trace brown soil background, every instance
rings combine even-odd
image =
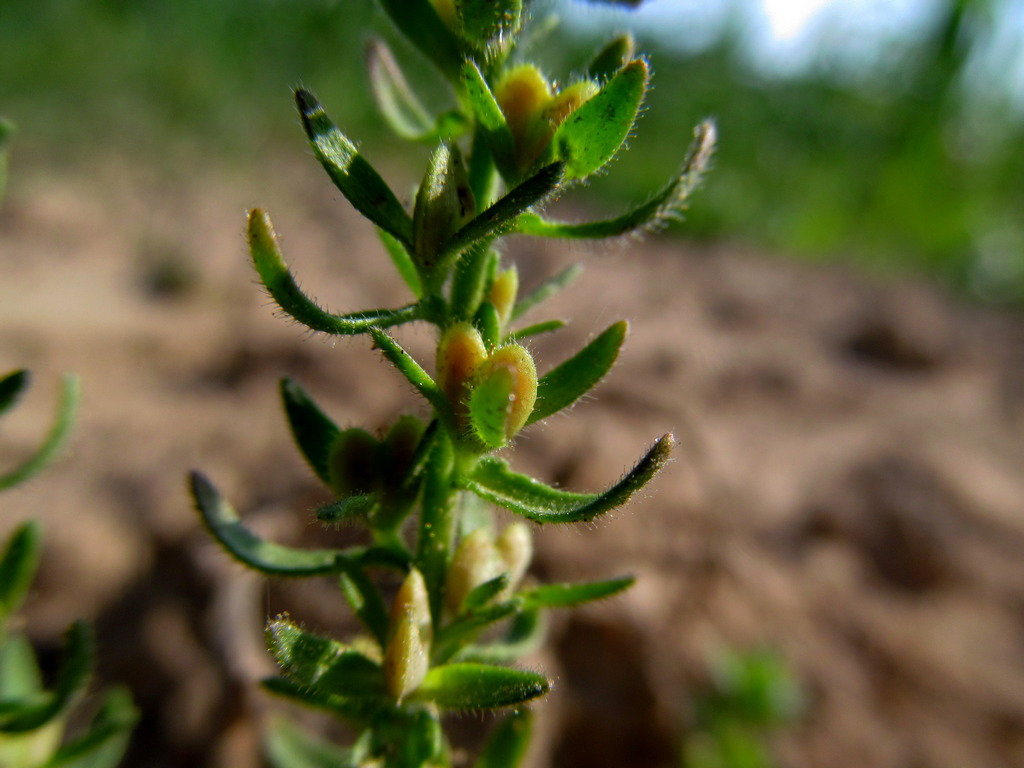
[[[960,305],[917,283],[879,284],[834,268],[811,268],[736,249],[654,238],[591,251],[520,239],[509,247],[527,289],[574,260],[586,260],[585,277],[531,318],[572,317],[568,329],[532,344],[543,372],[610,323],[629,317],[633,331],[618,365],[591,400],[524,433],[510,456],[516,468],[578,490],[610,484],[658,435],[671,430],[679,440],[677,459],[642,498],[597,525],[537,531],[536,576],[555,581],[636,573],[639,584],[621,598],[556,617],[548,652],[530,662],[557,681],[540,712],[534,766],[668,766],[676,763],[694,695],[707,685],[708,660],[723,648],[775,648],[801,681],[808,702],[804,718],[772,740],[780,767],[999,768],[1024,765],[1024,322],[1020,315]],[[47,427],[59,372],[78,371],[85,397],[71,447],[41,478],[3,496],[1,533],[30,515],[46,522],[45,562],[25,617],[45,659],[52,658],[64,626],[81,615],[98,624],[102,683],[126,682],[144,713],[127,766],[257,766],[260,721],[282,705],[259,692],[255,682],[271,668],[260,639],[264,617],[286,609],[313,628],[342,632],[350,625],[343,600],[329,583],[266,581],[234,565],[203,535],[185,490],[185,472],[201,467],[258,530],[281,541],[329,546],[349,536],[311,526],[308,511],[326,497],[293,448],[277,399],[277,379],[288,374],[303,383],[340,424],[379,428],[402,409],[421,409],[412,392],[363,340],[311,338],[274,316],[247,266],[241,227],[247,206],[267,206],[302,283],[336,312],[402,303],[408,299],[370,232],[307,159],[244,176],[199,164],[160,178],[115,163],[83,175],[34,175],[16,165],[0,221],[0,368],[31,367],[37,385],[3,424],[0,460],[7,467],[36,444]],[[429,360],[430,333],[414,329],[402,341]],[[487,719],[467,716],[455,724],[460,733],[483,729]]]

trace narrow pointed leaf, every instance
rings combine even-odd
[[[6,120],[0,118],[0,202],[4,201],[3,200],[6,188],[8,158],[7,145],[14,132],[14,128],[13,124]]]
[[[94,653],[91,631],[85,622],[77,621],[66,632],[61,660],[53,690],[31,704],[10,708],[0,708],[0,732],[10,734],[23,733],[37,729],[62,713],[87,686],[92,673]]]
[[[32,456],[15,469],[0,476],[0,490],[15,486],[35,475],[52,461],[70,434],[81,397],[79,377],[73,374],[65,374],[62,378],[55,420],[48,434]]]
[[[343,560],[339,564],[339,577],[341,589],[354,613],[382,647],[386,644],[389,620],[387,608],[378,590],[362,568]]]
[[[539,523],[560,523],[585,522],[620,506],[626,502],[656,474],[667,463],[673,442],[672,435],[666,435],[659,439],[634,468],[612,487],[600,494],[578,494],[554,488],[527,476],[512,472],[504,461],[493,457],[482,459],[472,474],[466,488],[488,501]]]
[[[520,608],[519,602],[511,600],[467,612],[441,629],[435,636],[432,655],[434,663],[445,663],[465,645],[470,642],[485,629],[517,612]]]
[[[519,32],[522,22],[523,0],[458,0],[457,5],[459,11],[460,31],[463,38],[474,47],[480,50],[499,48]]]
[[[282,667],[296,681],[321,693],[348,698],[371,697],[382,697],[386,695],[382,666],[360,653],[330,638],[308,632],[282,616],[269,622],[265,634],[271,652]]]
[[[397,271],[416,298],[421,298],[423,293],[422,284],[417,269],[404,245],[383,229],[378,228],[377,232],[383,244]]]
[[[506,572],[496,577],[480,584],[471,590],[462,603],[461,612],[473,612],[483,607],[508,587],[510,577]]]
[[[533,324],[516,330],[509,333],[505,340],[511,342],[537,335],[553,332],[565,327],[566,321],[556,319]]]
[[[120,764],[129,742],[132,729],[140,716],[132,702],[130,693],[125,688],[115,688],[105,693],[101,707],[86,732],[78,738],[62,746],[50,761],[46,764],[46,768],[113,768]]]
[[[263,744],[266,757],[273,768],[359,768],[361,760],[350,750],[340,748],[327,741],[308,732],[283,717],[275,717],[264,732]]]
[[[0,415],[10,409],[27,388],[30,382],[31,376],[30,372],[26,370],[16,370],[4,376],[0,381]]]
[[[540,611],[535,609],[520,612],[515,615],[505,636],[502,640],[484,645],[470,645],[459,651],[454,658],[459,661],[494,664],[508,664],[536,651],[542,644],[546,634],[546,624]]]
[[[380,499],[379,494],[371,493],[346,497],[321,506],[315,510],[314,515],[318,521],[328,524],[342,524],[365,520],[372,513],[379,503]]]
[[[315,473],[324,482],[330,485],[330,474],[328,462],[332,447],[341,430],[319,407],[312,399],[303,387],[290,378],[283,378],[280,382],[280,392],[293,437],[300,450]]]
[[[690,195],[699,185],[709,165],[715,144],[715,128],[712,122],[703,122],[694,129],[695,136],[682,167],[675,177],[655,195],[645,202],[612,219],[574,224],[546,220],[538,214],[525,213],[517,221],[515,231],[520,234],[567,239],[603,239],[657,229],[672,220],[680,218],[686,207]]]
[[[393,22],[406,38],[410,41],[451,80],[455,80],[458,76],[461,60],[461,55],[457,39],[437,13],[429,0],[380,0],[382,6]]]
[[[559,161],[544,167],[535,175],[520,184],[458,231],[443,247],[442,254],[457,254],[474,243],[487,237],[501,234],[514,227],[517,217],[533,206],[545,200],[558,188],[563,176],[563,165]]]
[[[630,61],[633,57],[635,49],[635,43],[631,34],[627,33],[618,36],[608,43],[593,59],[587,69],[587,74],[595,80],[604,80],[612,76]]]
[[[455,663],[431,669],[416,693],[416,698],[433,702],[444,709],[459,710],[482,710],[518,705],[547,693],[551,685],[544,676],[525,670],[471,663]]]
[[[566,162],[565,175],[567,179],[585,178],[607,164],[620,148],[632,129],[647,87],[650,72],[645,61],[637,59],[621,69],[605,83],[601,90],[571,113],[559,126],[551,140],[557,157]]]
[[[570,607],[584,603],[608,598],[630,587],[636,581],[632,576],[597,582],[574,584],[549,584],[520,592],[517,596],[522,602],[525,609]]]
[[[38,568],[41,552],[41,530],[38,522],[30,521],[19,526],[8,539],[3,555],[0,559],[0,626],[6,618],[19,610],[27,594]]]
[[[374,716],[390,707],[389,703],[368,698],[352,699],[334,695],[314,689],[288,678],[272,677],[261,681],[262,687],[269,692],[305,706],[326,711],[356,723],[363,723],[373,720]]]
[[[583,267],[578,264],[574,264],[559,273],[542,284],[537,288],[517,301],[511,315],[511,320],[516,320],[531,309],[567,287],[582,273]],[[525,214],[524,216],[533,218],[535,214]]]
[[[242,524],[236,511],[227,503],[208,479],[197,471],[190,474],[191,491],[206,528],[229,553],[245,565],[264,573],[285,576],[307,576],[335,571],[335,561],[338,556],[347,554],[337,550],[308,550],[289,547],[264,540],[254,534]]]
[[[451,406],[444,394],[438,386],[420,365],[389,335],[379,328],[372,328],[370,332],[374,340],[375,345],[382,351],[384,355],[429,403],[442,415],[452,420]]]
[[[533,718],[532,711],[524,708],[508,715],[494,727],[488,737],[480,756],[474,764],[474,768],[519,768],[525,756],[531,739]]]
[[[536,404],[527,422],[530,425],[571,405],[588,392],[603,378],[614,364],[628,329],[627,321],[621,321],[609,327],[579,352],[540,378],[538,385]]]
[[[499,167],[505,175],[511,174],[515,169],[514,152],[514,140],[506,119],[493,93],[475,62],[468,60],[463,66],[463,80],[469,105]]]
[[[492,350],[499,344],[501,333],[501,321],[496,308],[490,301],[483,301],[478,308],[474,320],[474,324],[479,330],[482,338],[487,349]]]
[[[288,268],[280,251],[276,234],[268,215],[260,209],[254,209],[249,213],[248,228],[248,238],[252,262],[266,290],[283,311],[297,321],[313,330],[336,335],[351,335],[365,333],[373,326],[387,327],[419,318],[417,304],[411,304],[398,309],[379,309],[340,315],[331,313],[319,306],[301,290]]]
[[[316,156],[334,183],[356,209],[372,222],[406,244],[411,242],[412,220],[392,191],[369,162],[361,155],[356,147],[332,122],[319,102],[310,92],[300,88],[296,90],[295,97],[302,121]]]
[[[409,140],[421,140],[431,134],[434,128],[434,122],[413,92],[388,46],[382,40],[374,39],[368,45],[366,51],[366,64],[372,93],[382,115],[396,134]]]

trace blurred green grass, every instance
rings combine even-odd
[[[728,33],[697,54],[665,49],[641,39],[656,68],[655,87],[631,150],[585,192],[596,206],[610,209],[645,196],[669,177],[689,141],[689,126],[709,114],[718,120],[721,142],[715,169],[677,232],[688,237],[730,240],[815,260],[843,260],[883,273],[919,273],[983,300],[1024,305],[1024,119],[1004,104],[965,100],[964,69],[972,51],[984,43],[985,3],[977,0],[941,0],[935,24],[900,50],[851,77],[813,70],[783,78],[760,74],[745,62],[742,39]],[[0,111],[19,125],[17,150],[56,168],[118,153],[155,167],[198,155],[237,165],[257,163],[275,148],[303,143],[289,100],[289,90],[300,82],[314,90],[346,130],[372,153],[400,159],[410,150],[380,130],[369,105],[361,54],[369,34],[389,34],[388,24],[369,0],[5,0],[0,9]],[[538,45],[552,77],[582,70],[591,41],[559,33],[559,45]],[[433,106],[448,106],[423,59],[399,45],[397,51]]]

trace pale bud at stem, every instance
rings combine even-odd
[[[389,693],[399,702],[419,687],[429,669],[429,652],[432,635],[432,628],[427,590],[422,576],[418,570],[412,568],[396,595],[391,607],[388,640],[384,658],[385,678]]]
[[[497,551],[502,560],[509,575],[509,584],[507,590],[511,593],[517,588],[529,567],[533,553],[533,546],[531,530],[525,523],[517,522],[506,527],[495,543]]]
[[[453,615],[457,614],[464,600],[474,588],[502,574],[506,569],[503,561],[496,549],[490,531],[480,527],[463,538],[456,549],[446,575],[445,596],[446,607]]]

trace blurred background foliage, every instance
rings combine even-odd
[[[650,0],[637,11],[553,0],[570,19],[563,29],[539,31],[533,50],[553,78],[581,71],[594,43],[645,18],[636,36],[656,67],[655,86],[631,152],[585,191],[593,205],[611,210],[665,182],[681,158],[695,121],[712,114],[718,120],[721,142],[715,170],[678,232],[690,237],[722,239],[805,258],[851,262],[878,272],[921,273],[981,300],[1024,305],[1024,66],[1024,15],[1017,0],[915,0],[913,16],[893,17],[866,36],[835,12],[813,28],[799,61],[774,60],[752,43],[751,28],[761,5],[751,0],[723,0],[713,4],[676,0]],[[382,132],[371,111],[361,58],[369,30],[388,36],[432,107],[450,106],[424,61],[398,43],[371,0],[5,0],[0,5],[0,109],[19,126],[17,163],[49,163],[59,170],[117,154],[182,175],[198,156],[244,167],[304,146],[289,100],[289,89],[300,82],[315,91],[347,133],[360,140],[369,157],[401,168],[407,148]],[[686,7],[713,12],[688,25],[668,25],[672,10]],[[824,10],[873,5],[876,13],[908,4],[834,0]]]

